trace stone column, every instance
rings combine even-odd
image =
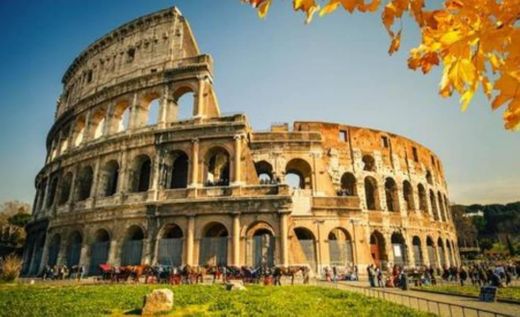
[[[88,110],[85,117],[85,126],[83,132],[83,138],[81,143],[83,143],[87,142],[92,139],[93,139],[92,134],[92,126],[91,121],[92,111]]]
[[[195,216],[193,215],[189,215],[188,218],[188,225],[186,237],[186,256],[185,263],[188,265],[194,265],[194,251],[195,221]]]
[[[422,238],[420,247],[421,249],[422,259],[423,265],[427,266],[431,265],[429,257],[429,255],[427,243],[427,238],[425,235],[423,240]]]
[[[154,201],[158,199],[158,195],[160,188],[160,168],[162,160],[163,155],[163,151],[159,150],[157,150],[153,162],[151,180],[151,187],[152,195],[149,195],[149,198],[152,198]]]
[[[205,80],[201,78],[199,78],[199,82],[198,80],[199,85],[196,97],[196,103],[193,115],[194,115],[194,118],[203,118],[205,115],[204,94],[205,84]]]
[[[143,244],[142,256],[141,261],[142,264],[147,265],[151,264],[151,260],[153,255],[152,251],[153,249],[151,248],[152,240],[151,238],[147,238],[142,240]]]
[[[110,246],[109,251],[108,258],[107,262],[111,264],[111,265],[118,266],[120,265],[120,253],[121,253],[118,247],[118,240],[113,238],[110,242]]]
[[[241,167],[242,145],[242,135],[235,135],[234,138],[234,167],[234,171],[233,184],[236,185],[240,185],[241,181]]]
[[[385,252],[387,256],[388,260],[388,261],[391,265],[389,268],[391,269],[395,263],[394,253],[393,248],[393,246],[391,242],[391,234],[389,233],[384,233],[385,245]]]
[[[130,110],[128,126],[128,130],[131,130],[136,128],[139,127],[139,110],[138,97],[137,93],[135,93],[131,104],[130,106]]]
[[[191,174],[190,187],[195,188],[199,187],[198,175],[199,169],[199,139],[195,138],[192,141],[191,170]]]
[[[113,116],[114,108],[115,107],[114,103],[111,103],[107,106],[105,118],[105,122],[103,127],[103,131],[102,135],[105,136],[110,135],[108,134],[112,133],[111,129]]]
[[[279,213],[279,217],[280,223],[279,222],[280,230],[280,265],[285,266],[289,266],[288,259],[289,261],[288,252],[288,211],[282,211]]]
[[[233,233],[232,240],[232,257],[233,255],[232,261],[233,265],[238,266],[240,265],[240,213],[236,213],[232,215],[232,235]]]
[[[159,115],[158,122],[157,122],[159,127],[164,127],[167,121],[169,108],[168,106],[169,104],[169,92],[168,85],[166,85],[163,90],[163,93],[160,99],[159,104]]]

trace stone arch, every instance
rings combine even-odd
[[[100,184],[101,194],[103,196],[108,197],[112,196],[117,193],[118,187],[118,181],[120,172],[120,168],[119,164],[117,160],[111,160],[106,162],[101,170]]]
[[[386,245],[385,239],[382,233],[375,229],[370,236],[370,250],[372,259],[375,265],[385,268],[388,258],[385,245]]]
[[[261,221],[260,222],[256,222],[250,225],[246,232],[248,252],[247,251],[248,261],[254,267],[266,266],[271,267],[275,264],[275,251],[276,243],[274,231],[269,223]]]
[[[368,154],[366,154],[362,156],[363,168],[364,171],[368,171],[375,172],[376,170],[376,165],[375,160],[373,156]]]
[[[228,239],[229,235],[228,230],[221,222],[211,222],[206,224],[202,231],[202,239],[200,239],[199,258],[199,265],[220,266],[227,266],[228,250]]]
[[[285,173],[285,181],[287,184],[292,174],[298,178],[297,184],[288,184],[294,187],[299,186],[296,188],[303,189],[312,189],[312,170],[310,164],[306,160],[299,158],[294,158],[289,161],[286,166]]]
[[[431,267],[437,267],[438,265],[437,257],[436,252],[436,248],[433,240],[431,236],[427,236],[426,241],[427,248],[429,261]]]
[[[437,241],[438,252],[439,256],[439,263],[441,267],[442,268],[448,267],[447,266],[447,265],[445,253],[445,249],[443,241],[441,237],[439,237]]]
[[[206,186],[228,186],[230,179],[230,154],[225,148],[218,146],[210,148],[206,153],[204,166],[205,168],[204,182]]]
[[[396,182],[391,177],[387,177],[385,181],[385,190],[386,202],[388,211],[397,212],[399,211],[399,198],[397,186]]]
[[[437,196],[438,200],[439,212],[441,216],[442,221],[445,222],[446,222],[446,216],[445,211],[444,204],[442,200],[442,196],[440,192],[441,191],[438,191]]]
[[[354,175],[350,172],[346,172],[342,175],[341,180],[341,189],[339,193],[342,196],[357,196],[357,192],[356,179]]]
[[[272,165],[268,162],[264,160],[257,162],[255,162],[255,168],[260,184],[268,184],[273,182],[273,169]]]
[[[184,238],[183,232],[180,226],[174,223],[169,223],[164,226],[160,231],[159,235],[158,258],[158,264],[162,265],[178,267],[182,265],[182,261]]]
[[[425,213],[427,214],[429,213],[427,201],[427,196],[426,191],[423,185],[419,183],[417,187],[418,188],[419,204],[419,209]]]
[[[47,196],[46,207],[49,208],[54,204],[57,190],[58,186],[58,181],[59,179],[57,175],[53,175],[50,179],[48,192]]]
[[[69,234],[67,245],[66,254],[66,263],[69,268],[72,268],[79,265],[81,256],[81,250],[83,241],[83,237],[79,231],[76,230]]]
[[[423,255],[421,241],[419,236],[414,236],[412,239],[413,253],[415,265],[416,267],[421,266],[424,264],[424,257]]]
[[[295,235],[299,243],[305,263],[309,265],[316,273],[317,271],[317,267],[316,244],[316,239],[312,231],[304,227],[295,227],[294,230]]]
[[[73,131],[72,130],[73,136],[73,146],[77,147],[78,146],[83,142],[85,138],[86,120],[86,116],[83,114],[76,118]]]
[[[51,266],[49,267],[55,267],[53,266],[57,265],[60,248],[61,242],[61,235],[57,233],[52,236],[48,249],[47,265]]]
[[[435,193],[430,188],[430,197],[431,211],[433,215],[434,220],[439,220],[439,215],[438,211],[437,206],[435,195]]]
[[[403,267],[408,264],[406,240],[401,232],[394,232],[391,236],[391,241],[394,258],[394,264]]]
[[[430,170],[427,170],[426,173],[425,178],[427,182],[429,185],[433,185],[433,179],[432,174]]]
[[[113,108],[112,116],[111,116],[109,129],[109,134],[117,133],[125,131],[130,128],[131,110],[130,102],[126,99],[121,99],[116,102]]]
[[[167,185],[167,188],[172,189],[186,188],[188,184],[189,164],[189,160],[188,155],[184,152],[180,150],[175,150],[169,154],[168,163]]]
[[[104,107],[99,107],[91,114],[89,123],[90,127],[89,130],[91,131],[89,136],[93,139],[97,139],[103,136],[105,128],[107,115],[106,114],[106,108]]]
[[[192,118],[195,113],[197,107],[196,103],[197,99],[195,96],[196,92],[198,89],[193,87],[190,85],[184,85],[179,87],[174,91],[173,96],[175,108],[174,111],[173,120],[176,121],[186,120]]]
[[[61,180],[60,185],[59,194],[58,205],[61,206],[65,204],[69,201],[70,197],[71,190],[72,184],[72,180],[73,176],[72,172],[67,172]]]
[[[413,189],[412,186],[409,181],[405,180],[404,182],[403,180],[403,196],[406,206],[406,210],[409,211],[415,210],[415,206]]]
[[[145,154],[141,154],[135,157],[132,169],[130,176],[131,192],[145,192],[149,190],[151,178],[152,166],[152,162],[149,156]]]
[[[366,205],[368,210],[380,210],[379,196],[377,182],[375,178],[371,176],[366,176],[364,182]]]
[[[76,200],[81,201],[85,200],[91,197],[92,192],[93,178],[94,176],[92,167],[89,165],[82,167],[78,175],[76,183],[76,189],[77,187],[76,196]]]
[[[345,228],[336,227],[330,231],[328,235],[329,255],[329,261],[330,265],[335,266],[345,266],[354,262],[353,257],[352,240],[349,232]]]
[[[89,275],[100,275],[101,271],[100,265],[107,263],[110,247],[110,240],[111,240],[109,232],[105,229],[101,228],[94,233],[93,238],[93,242],[90,247],[90,262]]]
[[[157,124],[160,120],[160,94],[154,91],[152,91],[142,96],[140,104],[141,108],[141,117],[139,121],[141,126],[149,125],[153,125]]]
[[[141,265],[143,246],[143,242],[145,235],[143,228],[137,225],[131,225],[126,229],[124,240],[121,251],[121,265]]]

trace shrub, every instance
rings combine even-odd
[[[7,282],[12,282],[16,280],[19,275],[22,265],[22,260],[15,255],[7,255],[4,259],[0,259],[0,280]]]

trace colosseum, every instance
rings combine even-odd
[[[254,132],[244,114],[223,115],[213,87],[213,59],[201,53],[188,23],[177,8],[173,7],[138,18],[121,26],[94,42],[73,61],[62,78],[63,91],[58,100],[54,121],[46,141],[47,155],[45,163],[35,180],[36,195],[24,253],[23,275],[38,275],[45,265],[82,265],[90,275],[99,274],[99,263],[117,265],[158,264],[173,266],[200,265],[258,266],[263,265],[307,265],[316,273],[328,266],[358,266],[361,275],[369,263],[388,267],[394,264],[409,266],[430,265],[438,267],[460,263],[455,231],[450,213],[447,187],[440,159],[429,149],[407,138],[379,130],[325,122],[300,122],[272,125],[269,131]],[[187,118],[180,118],[181,98],[191,98],[193,105]]]

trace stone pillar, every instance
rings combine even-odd
[[[423,265],[428,266],[432,265],[431,264],[430,262],[428,249],[427,242],[427,238],[425,235],[424,239],[421,239],[421,243],[420,247],[421,249],[422,259]]]
[[[395,263],[394,255],[393,246],[391,242],[391,234],[389,233],[384,233],[385,245],[385,253],[387,254],[388,262],[391,266],[389,268],[391,269]]]
[[[108,258],[107,262],[111,264],[111,265],[118,266],[120,265],[120,259],[121,253],[118,246],[119,243],[118,243],[117,239],[112,238],[110,241],[110,244]]]
[[[151,188],[150,188],[153,193],[154,194],[150,195],[148,196],[154,200],[154,201],[158,199],[158,195],[160,188],[160,179],[161,177],[160,168],[163,157],[163,151],[159,150],[157,150],[153,161],[153,165],[151,171],[152,172],[151,179]]]
[[[232,261],[233,265],[238,266],[240,265],[240,215],[241,214],[237,213],[232,215],[232,235],[233,233],[232,240],[232,257],[233,255]]]
[[[113,103],[111,103],[107,106],[105,118],[105,122],[103,128],[103,136],[106,136],[113,132],[111,130],[114,108],[115,108],[115,104]]]
[[[234,170],[233,183],[235,185],[240,185],[241,181],[241,167],[242,145],[242,135],[235,135],[234,138],[234,166],[233,172]]]
[[[92,139],[93,139],[93,135],[91,129],[92,131],[92,126],[91,121],[92,111],[88,110],[85,117],[85,126],[83,132],[83,138],[81,143],[83,143],[87,142]]]
[[[199,139],[195,138],[193,139],[192,140],[192,145],[191,166],[191,174],[190,187],[195,188],[199,187],[198,175],[199,169]]]
[[[89,198],[92,199],[93,205],[94,208],[96,200],[96,197],[98,193],[98,186],[100,175],[100,164],[101,166],[100,160],[102,160],[98,157],[94,166],[93,177],[91,189]]]
[[[288,248],[288,213],[290,212],[282,211],[281,211],[279,215],[280,225],[279,223],[280,229],[280,263],[278,263],[282,266],[287,266],[289,265]]]
[[[200,78],[198,82],[199,82],[199,85],[196,97],[196,102],[194,111],[193,116],[194,114],[194,118],[203,118],[205,113],[204,97],[205,81],[204,79]]]
[[[195,216],[193,215],[189,215],[188,218],[188,225],[186,237],[186,255],[185,264],[190,265],[194,265],[194,247],[195,225]]]
[[[164,127],[167,121],[169,109],[169,92],[168,85],[166,85],[163,90],[163,93],[160,99],[159,104],[159,117],[157,122],[159,127]]]
[[[143,244],[142,256],[141,261],[142,264],[147,265],[151,264],[151,259],[153,255],[152,250],[153,250],[151,247],[152,239],[148,238],[142,240]]]
[[[130,110],[128,126],[128,130],[131,130],[136,128],[139,127],[139,110],[138,97],[137,93],[135,93],[131,104],[130,106]]]

